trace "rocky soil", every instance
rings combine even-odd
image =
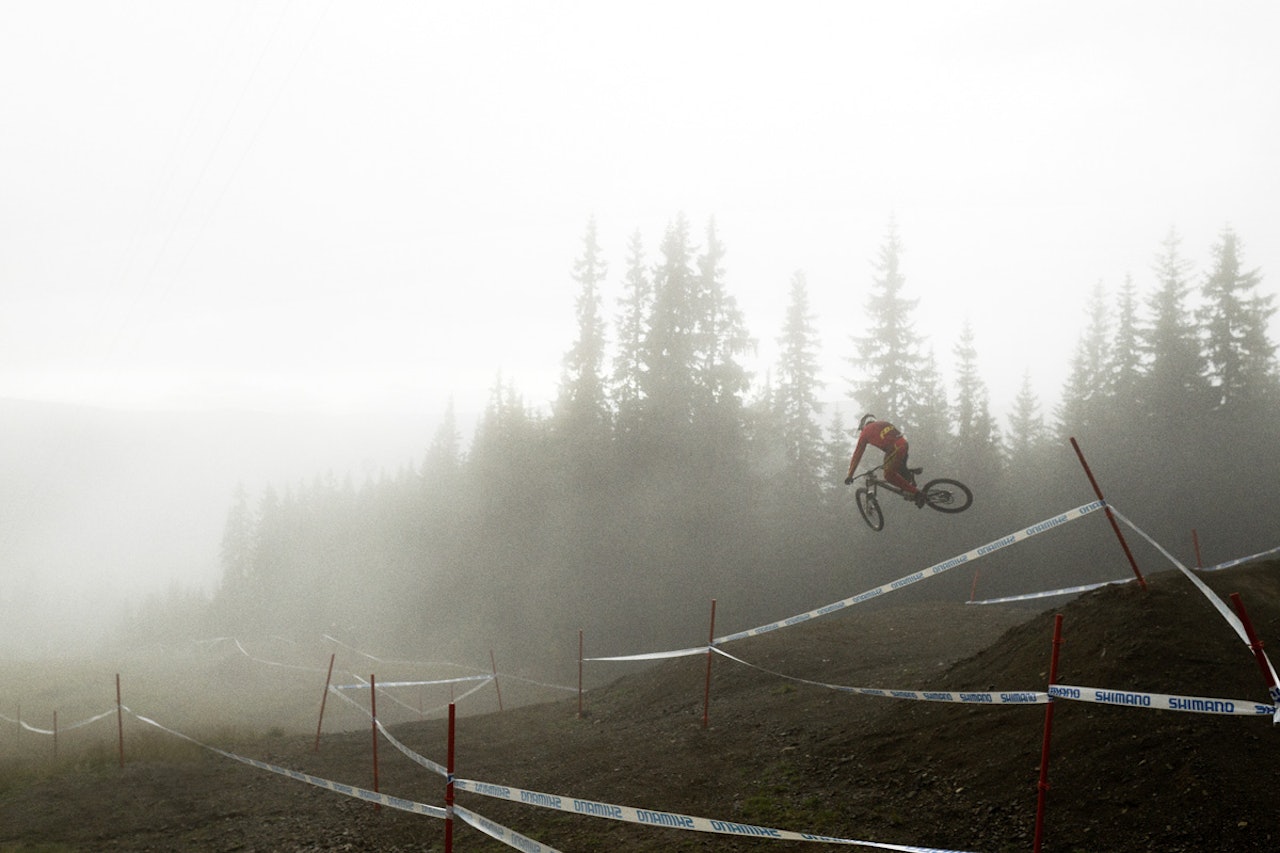
[[[1058,683],[1267,702],[1266,690],[1252,654],[1187,578],[1170,571],[1150,578],[1148,592],[1133,584],[1105,588],[1042,612],[949,603],[895,603],[891,597],[730,646],[751,667],[715,657],[708,726],[703,726],[705,657],[681,658],[633,672],[588,693],[581,718],[576,697],[458,718],[457,776],[608,803],[878,842],[977,851],[1032,850],[1045,707],[979,707],[859,696],[798,681],[898,689],[1043,690],[1047,684],[1055,612],[1064,616]],[[443,851],[443,821],[370,805],[192,747],[162,759],[85,762],[24,779],[10,771],[0,794],[0,851]],[[1055,704],[1044,843],[1046,851],[1274,851],[1280,843],[1280,731],[1268,717],[1227,717],[1060,701]],[[759,851],[849,849],[827,844],[755,839],[641,826],[459,794],[459,804],[561,851]],[[367,729],[324,735],[317,753],[312,732],[219,744],[240,754],[347,784],[372,787],[371,735]],[[1280,648],[1280,563],[1272,560],[1202,576],[1223,598],[1239,591],[1263,640]],[[429,804],[443,804],[443,779],[405,758],[384,741],[379,748],[379,790]],[[392,726],[395,736],[433,761],[446,761],[446,726],[437,719]],[[479,852],[511,849],[457,822],[454,849]]]

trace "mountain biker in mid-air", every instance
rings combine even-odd
[[[845,484],[850,486],[854,480],[854,473],[868,444],[882,451],[884,455],[883,468],[887,482],[899,488],[920,507],[924,505],[926,498],[925,494],[919,491],[914,481],[914,474],[907,467],[909,445],[902,433],[892,424],[884,420],[878,420],[873,414],[866,414],[860,421],[856,446],[852,456]]]

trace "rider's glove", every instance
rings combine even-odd
[[[845,485],[852,485],[854,481],[854,476],[847,476],[844,481]]]

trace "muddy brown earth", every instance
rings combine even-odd
[[[581,717],[576,696],[457,719],[456,772],[463,778],[606,803],[874,842],[976,851],[1028,851],[1033,845],[1046,706],[988,707],[867,697],[805,682],[919,690],[1044,691],[1051,657],[1054,614],[1064,617],[1058,683],[1088,687],[1268,702],[1265,684],[1252,654],[1187,577],[1172,571],[1151,577],[1147,592],[1135,584],[1107,587],[1044,611],[883,600],[725,647],[750,666],[715,657],[709,706],[704,706],[705,657],[680,658],[626,674],[586,695]],[[444,821],[372,805],[229,759],[197,746],[182,744],[168,752],[131,757],[121,769],[109,754],[29,774],[10,759],[0,795],[0,851],[443,851]],[[1280,729],[1267,717],[1229,717],[1063,701],[1054,704],[1043,842],[1045,851],[1275,851],[1280,844]],[[830,844],[747,838],[623,823],[460,793],[457,803],[555,849],[566,851],[758,851],[850,849]],[[355,786],[372,787],[372,732],[356,728],[324,735],[316,752],[314,733],[221,738],[219,746],[251,758]],[[1280,648],[1280,563],[1271,560],[1200,576],[1224,599],[1238,591],[1263,641]],[[442,806],[445,780],[380,742],[378,790],[414,801]],[[395,737],[434,762],[446,761],[447,730],[443,719],[391,725]],[[513,849],[455,821],[455,850],[494,851]]]

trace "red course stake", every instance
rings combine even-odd
[[[331,679],[336,653],[333,653],[330,658],[324,691],[322,694],[322,699],[314,747],[313,751],[318,753],[322,725],[328,691],[331,683]]]
[[[1049,754],[1054,708],[1052,697],[1046,706],[1041,760],[1038,784],[1038,796],[1033,849],[1036,853],[1040,853],[1043,835],[1044,816],[1048,788],[1048,772]],[[1057,682],[1057,670],[1061,641],[1062,615],[1058,613],[1055,617],[1054,634],[1049,679],[1050,686]]]
[[[1110,507],[1107,503],[1097,482],[1092,473],[1075,438],[1071,437],[1070,442],[1080,461],[1099,501],[1104,504],[1104,511],[1140,585],[1143,590],[1147,590],[1147,585],[1126,542]]]
[[[712,658],[713,652],[711,647],[714,643],[716,599],[712,599],[709,638],[709,645],[707,653],[706,668],[706,675],[704,693],[704,703],[703,728],[707,728],[709,716],[709,699],[711,676]]]

